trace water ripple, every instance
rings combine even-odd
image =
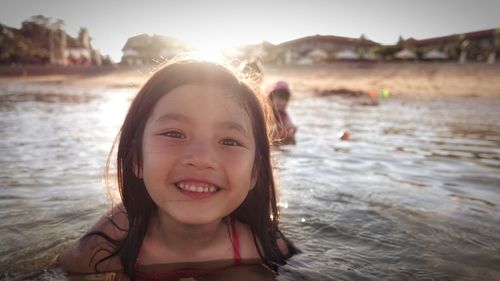
[[[379,106],[365,107],[344,99],[326,97],[291,100],[290,114],[299,127],[296,145],[277,148],[271,152],[279,177],[282,230],[304,251],[281,268],[276,280],[500,280],[500,191],[500,100],[483,98],[469,99],[436,99],[431,101],[383,99]],[[61,87],[35,88],[0,89],[0,206],[0,272],[4,272],[0,279],[13,280],[34,279],[55,281],[66,277],[58,271],[42,271],[52,257],[79,237],[93,224],[109,205],[102,179],[102,172],[108,151],[122,121],[133,93],[129,90],[77,89]],[[351,137],[347,142],[338,139],[337,132],[347,130]]]

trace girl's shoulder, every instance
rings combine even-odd
[[[90,273],[122,270],[121,263],[117,255],[110,257],[112,258],[104,259],[116,250],[116,246],[120,241],[124,239],[127,233],[128,225],[128,221],[126,212],[122,204],[113,207],[109,212],[99,219],[89,231],[61,254],[58,258],[57,264],[66,271],[74,273]]]
[[[278,231],[278,236],[276,239],[277,245],[282,255],[288,258],[299,252],[295,245],[288,239],[285,237],[281,231]]]
[[[234,221],[235,226],[235,230],[239,239],[239,248],[240,246],[239,252],[243,260],[251,260],[260,259],[260,256],[254,241],[253,234],[249,226],[245,224],[238,221]]]
[[[241,238],[240,237],[241,251],[242,259],[260,259],[260,256],[257,247],[261,247],[260,242],[256,239],[254,241],[254,235],[251,230],[249,226],[243,223],[236,221],[235,223],[237,228],[238,234]],[[292,242],[288,239],[278,230],[278,234],[276,238],[276,243],[281,254],[286,257],[291,257],[299,251]],[[257,241],[258,245],[255,244]]]

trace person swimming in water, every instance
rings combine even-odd
[[[191,59],[176,59],[159,69],[143,86],[131,104],[117,139],[116,174],[121,203],[115,206],[81,238],[63,252],[57,259],[57,265],[71,273],[122,272],[131,280],[142,279],[163,280],[173,278],[196,277],[229,267],[254,263],[263,264],[275,270],[299,250],[281,233],[279,225],[279,210],[271,160],[265,104],[235,69],[228,65]],[[197,267],[192,264],[219,261],[231,261],[215,268]],[[168,265],[159,269],[155,265]]]
[[[295,133],[297,132],[297,128],[292,122],[290,117],[286,110],[289,101],[291,97],[291,91],[289,85],[286,81],[281,80],[272,84],[268,92],[268,96],[273,106],[276,122],[276,136],[274,140],[274,144],[295,144]]]

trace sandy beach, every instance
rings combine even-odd
[[[500,97],[500,64],[489,65],[483,64],[466,64],[462,65],[454,63],[337,63],[328,65],[310,66],[298,66],[290,68],[283,66],[270,66],[266,68],[268,76],[266,81],[282,77],[288,80],[300,92],[308,92],[312,94],[317,94],[325,91],[343,89],[362,92],[379,91],[384,88],[388,89],[392,96],[419,97],[475,96],[490,97]]]
[[[388,89],[392,96],[420,98],[457,96],[462,97],[500,97],[500,64],[469,63],[465,64],[449,63],[395,62],[391,63],[365,62],[339,62],[331,64],[293,66],[287,65],[264,65],[264,87],[278,79],[285,79],[289,81],[297,95],[317,95],[329,91],[336,91],[344,89],[348,91],[366,93],[373,91],[379,91],[384,88]],[[16,83],[73,85],[83,87],[139,87],[146,81],[150,74],[153,66],[129,67],[110,66],[104,67],[56,67],[33,66],[29,67],[0,67],[0,85]]]

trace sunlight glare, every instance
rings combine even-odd
[[[241,54],[237,50],[237,45],[241,45],[244,43],[237,41],[235,41],[234,38],[222,39],[218,36],[207,36],[206,37],[188,38],[184,39],[187,43],[193,54],[198,58],[213,61],[219,61],[236,57]]]
[[[213,61],[217,62],[222,61],[225,59],[224,52],[222,49],[216,48],[195,48],[193,52],[193,56],[203,60]]]

